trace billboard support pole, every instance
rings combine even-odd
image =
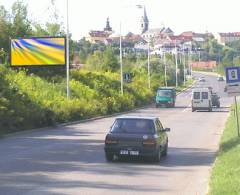
[[[66,54],[67,52],[66,57],[66,75],[67,79],[66,81],[67,87],[66,85],[67,91],[67,96],[68,100],[70,98],[70,94],[69,81],[69,7],[68,7],[69,5],[68,0],[67,1],[67,28],[66,43]]]
[[[238,137],[240,137],[239,126],[238,112],[237,101],[236,95],[235,97],[234,95],[235,103],[235,112],[236,116],[237,126]]]

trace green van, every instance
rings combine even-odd
[[[175,88],[171,87],[161,87],[157,89],[156,100],[155,98],[156,106],[157,107],[158,107],[162,105],[164,105],[168,107],[174,107],[175,105],[176,96],[176,92]]]

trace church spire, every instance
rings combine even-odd
[[[144,20],[145,22],[149,22],[147,15],[145,5],[144,7]]]
[[[105,26],[104,31],[112,32],[112,28],[110,26],[109,18],[107,18],[106,24],[106,28]]]
[[[145,5],[144,8],[144,13],[141,20],[141,32],[142,34],[148,30],[149,22],[147,15]]]

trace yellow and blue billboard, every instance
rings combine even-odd
[[[11,39],[11,66],[29,66],[50,65],[65,65],[66,63],[66,55],[65,38],[63,37],[45,37],[43,38],[39,37],[35,37],[33,38]]]

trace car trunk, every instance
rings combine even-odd
[[[142,146],[143,140],[144,140],[143,137],[149,137],[148,135],[140,134],[112,134],[112,138],[116,138],[118,141],[118,146],[125,147],[137,147]]]

